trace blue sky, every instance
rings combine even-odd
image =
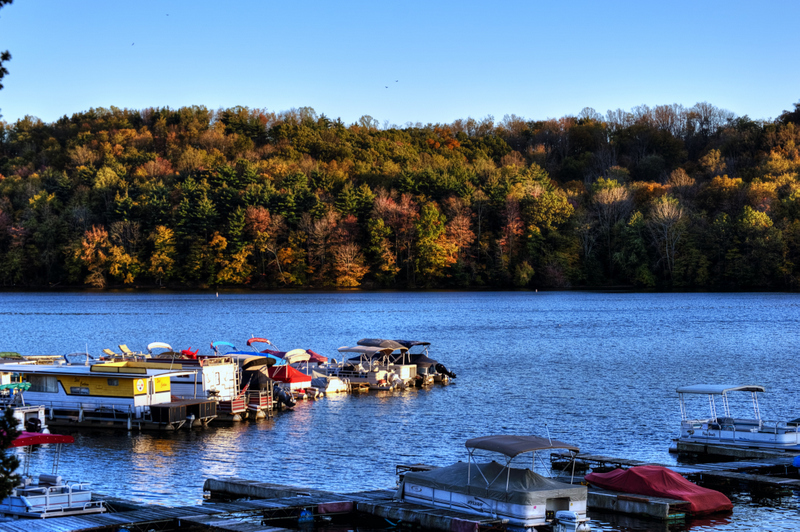
[[[800,1],[563,1],[436,2],[406,1],[206,1],[15,0],[0,10],[0,48],[13,54],[0,93],[0,114],[8,123],[30,114],[47,122],[94,107],[146,108],[203,105],[211,109],[238,105],[280,111],[306,106],[349,124],[368,114],[383,124],[448,123],[458,118],[515,115],[532,120],[578,114],[586,106],[604,114],[611,109],[678,103],[688,107],[703,101],[755,119],[771,119],[800,100],[800,57],[796,30]]]

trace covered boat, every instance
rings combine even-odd
[[[311,385],[312,377],[287,364],[282,364],[269,367],[269,377],[274,380],[284,384],[286,388],[295,391]]]
[[[396,497],[404,501],[427,506],[444,508],[506,520],[509,528],[530,530],[539,526],[555,525],[561,531],[584,532],[589,530],[589,520],[586,516],[587,486],[570,484],[545,477],[527,468],[511,467],[512,460],[521,454],[532,453],[534,462],[537,450],[562,449],[577,453],[577,447],[559,441],[533,436],[496,435],[471,439],[466,442],[469,456],[467,463],[460,462],[446,467],[406,473],[399,486]],[[493,451],[504,456],[503,462],[478,463],[475,459],[475,450]]]
[[[12,490],[11,494],[0,502],[0,513],[15,517],[40,518],[97,513],[105,513],[106,509],[102,501],[92,501],[92,493],[89,487],[90,483],[67,480],[58,475],[58,467],[62,443],[74,443],[74,437],[63,435],[23,432],[12,442],[11,447],[24,447],[26,451],[22,461],[21,483]],[[52,471],[48,474],[42,473],[35,478],[30,474],[31,456],[33,445],[55,445]]]
[[[660,466],[648,465],[646,466],[636,466],[626,470],[618,469],[605,473],[590,473],[585,478],[588,482],[601,488],[620,492],[689,501],[683,509],[693,515],[702,515],[720,512],[730,512],[732,508],[732,503],[723,493],[696,485],[670,469]]]

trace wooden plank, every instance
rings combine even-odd
[[[288,529],[273,527],[257,522],[246,522],[228,519],[218,516],[204,516],[202,517],[195,517],[184,519],[183,521],[189,522],[205,526],[212,530],[239,532],[288,532]]]

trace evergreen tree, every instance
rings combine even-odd
[[[20,432],[17,427],[18,423],[12,408],[6,408],[3,415],[0,418],[0,500],[6,498],[20,481],[19,475],[14,473],[19,466],[19,461],[16,456],[7,454],[6,450],[10,448],[12,442],[19,436]]]

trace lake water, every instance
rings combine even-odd
[[[796,367],[800,296],[792,294],[645,294],[577,292],[289,293],[221,293],[217,294],[157,293],[0,293],[0,350],[34,354],[62,354],[87,350],[94,355],[123,343],[140,350],[153,341],[165,341],[177,349],[198,348],[208,353],[210,341],[227,340],[242,348],[251,335],[269,338],[279,349],[307,348],[338,359],[337,348],[367,336],[431,341],[431,355],[458,374],[454,385],[429,389],[330,397],[298,404],[296,408],[263,422],[231,424],[175,433],[75,432],[76,444],[65,447],[60,472],[65,477],[92,481],[96,491],[133,500],[172,505],[201,504],[206,477],[231,476],[338,491],[354,491],[395,486],[395,464],[419,462],[442,465],[466,459],[465,439],[488,434],[545,434],[580,446],[583,452],[675,464],[667,449],[678,431],[680,415],[675,387],[698,383],[766,385],[769,393],[762,396],[762,416],[770,420],[800,417]],[[735,492],[735,513],[718,519],[690,521],[669,530],[796,530],[800,525],[796,492],[756,501],[748,492]],[[667,530],[661,525],[594,515],[593,530]]]

